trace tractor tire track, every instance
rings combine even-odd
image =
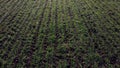
[[[42,11],[38,25],[36,29],[36,32],[33,38],[33,40],[32,45],[31,45],[29,54],[26,56],[28,56],[27,59],[27,64],[26,62],[25,67],[29,68],[30,67],[32,66],[31,62],[32,60],[32,56],[35,50],[34,49],[36,46],[38,38],[39,32],[40,27],[44,17],[44,13],[48,2],[48,0],[46,0],[45,4],[44,5],[43,11]]]

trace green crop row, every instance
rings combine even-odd
[[[120,60],[119,62],[120,57],[119,55],[120,49],[119,44],[120,46],[120,12],[119,1],[117,0],[104,1],[98,0],[0,0],[0,68],[54,68],[119,68],[120,66]]]

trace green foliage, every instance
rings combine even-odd
[[[98,0],[8,0],[0,0],[0,68],[120,68],[119,56],[120,46],[119,48],[120,42],[120,15],[119,4],[118,0],[104,0],[106,1]]]

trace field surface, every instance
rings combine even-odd
[[[0,68],[120,68],[120,1],[118,0],[0,0]]]

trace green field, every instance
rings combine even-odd
[[[120,68],[120,1],[118,0],[0,0],[0,68]]]

